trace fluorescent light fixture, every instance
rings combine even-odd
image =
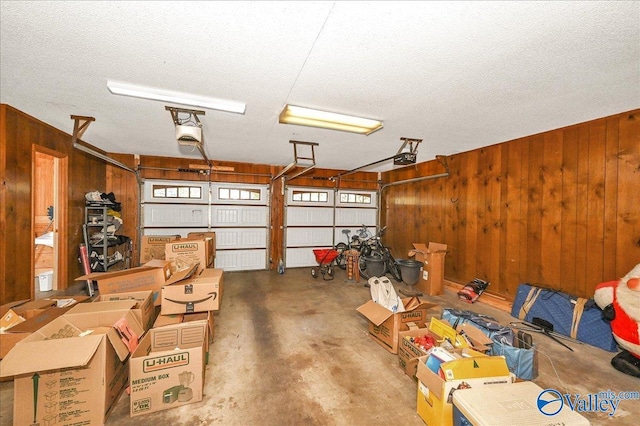
[[[285,124],[291,124],[323,128],[328,129],[362,134],[368,135],[382,128],[383,122],[376,120],[340,114],[291,105],[285,105],[279,117],[279,122]]]
[[[107,81],[108,90],[113,94],[158,101],[222,111],[241,114],[245,113],[246,107],[245,103],[195,95],[186,93],[161,89],[113,81]]]

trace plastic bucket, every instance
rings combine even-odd
[[[364,259],[366,267],[366,275],[370,277],[379,277],[384,276],[386,271],[386,267],[384,259],[377,257],[369,257],[365,256]]]
[[[420,275],[420,271],[422,264],[421,262],[415,260],[405,259],[400,259],[396,261],[399,268],[403,282],[410,286],[414,285],[418,282]]]

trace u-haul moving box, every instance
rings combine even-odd
[[[13,420],[15,425],[27,425],[31,424],[52,425],[104,424],[110,412],[127,384],[129,348],[112,325],[120,320],[125,321],[133,333],[140,336],[144,331],[138,323],[126,302],[113,302],[113,310],[103,311],[104,304],[81,304],[83,310],[92,307],[96,310],[74,313],[72,309],[35,332],[16,345],[2,361],[0,372],[1,377],[14,376],[14,409]]]
[[[151,329],[142,340],[130,359],[130,416],[136,416],[202,401],[205,367],[205,349],[208,343],[208,322],[204,320],[175,324]]]
[[[165,247],[167,243],[180,239],[180,235],[145,235],[141,237],[140,259],[140,263],[144,264],[154,259],[159,260],[165,260]]]
[[[430,309],[438,307],[436,304],[425,302],[416,297],[410,297],[401,299],[405,308],[404,312],[393,313],[385,307],[370,300],[356,309],[369,320],[369,332],[376,342],[393,354],[397,353],[398,347],[399,331],[404,331],[409,329],[409,323],[413,323],[419,327],[425,327],[429,318],[428,313]]]
[[[173,260],[177,262],[194,263],[199,263],[197,273],[206,268],[212,268],[214,265],[214,239],[210,237],[204,238],[193,238],[181,239],[174,242],[167,243],[165,247],[165,256],[166,260]]]

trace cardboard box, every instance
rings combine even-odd
[[[206,321],[194,321],[150,329],[142,340],[130,360],[130,414],[132,417],[202,401],[205,367],[205,350],[208,340],[208,325]]]
[[[410,341],[411,338],[420,337],[430,335],[436,339],[439,337],[432,334],[428,328],[419,328],[410,324],[408,331],[399,331],[398,356],[399,367],[411,378],[416,381],[417,363],[419,357],[427,355],[428,353]]]
[[[179,235],[145,235],[141,237],[140,250],[140,263],[143,264],[155,259],[160,260],[165,260],[165,248],[167,243],[175,241],[182,237]]]
[[[155,320],[156,315],[152,291],[148,290],[146,291],[106,294],[97,296],[93,302],[102,302],[125,301],[133,300],[137,303],[132,309],[134,314],[144,329],[147,330],[151,328]]]
[[[95,272],[76,278],[76,281],[81,281],[92,280],[97,282],[100,294],[107,294],[122,293],[142,291],[152,291],[153,295],[154,305],[159,306],[161,302],[160,292],[163,285],[179,281],[190,277],[195,271],[195,266],[183,269],[178,269],[175,264],[168,260],[152,260],[142,266],[128,269],[110,272]]]
[[[166,326],[197,321],[206,321],[208,325],[208,331],[209,343],[213,343],[214,335],[214,316],[212,311],[187,314],[181,314],[159,315],[154,323],[153,328],[158,328]]]
[[[80,303],[89,300],[89,296],[75,296],[62,299],[51,298],[32,301],[23,301],[17,304],[4,313],[3,318],[8,315],[18,318],[23,318],[23,321],[17,320],[19,322],[0,332],[0,359],[4,358],[15,345],[30,335],[34,332],[63,314],[73,307],[76,303]],[[73,305],[68,303],[61,307],[58,307],[59,300],[73,301]]]
[[[420,278],[415,287],[418,290],[429,295],[438,295],[443,293],[444,267],[444,262],[447,249],[447,245],[438,243],[430,242],[428,246],[422,243],[413,243],[414,249],[409,252],[409,257],[415,257],[415,260],[421,262],[423,265],[421,269]]]
[[[429,317],[427,311],[439,305],[425,302],[416,297],[410,297],[401,299],[405,307],[405,312],[394,313],[386,308],[370,300],[356,309],[357,311],[367,318],[369,322],[368,326],[369,332],[376,342],[395,355],[398,349],[398,333],[409,329],[408,323],[413,322],[419,327],[425,327]]]
[[[198,263],[198,272],[206,268],[212,268],[214,265],[214,240],[211,238],[191,238],[187,239],[182,239],[178,241],[167,243],[165,247],[165,256],[166,260],[173,260],[177,262],[182,262],[189,264]]]
[[[478,356],[460,358],[441,364],[442,377],[429,369],[426,364],[428,356],[419,357],[416,375],[418,380],[417,403],[417,413],[427,425],[433,425],[452,426],[453,422],[452,410],[453,412],[452,400],[454,391],[460,389],[473,388],[486,385],[514,383],[515,379],[509,372],[505,359],[499,356],[484,356],[474,351]],[[461,349],[463,353],[471,349]]]
[[[216,249],[216,233],[214,232],[191,232],[187,234],[187,238],[206,239],[208,238],[212,240],[211,244],[212,248],[212,254],[215,259]]]
[[[104,311],[102,305],[89,303],[76,306],[30,335],[17,345],[2,361],[0,377],[14,376],[14,424],[66,425],[77,424],[104,424],[110,412],[127,384],[127,362],[129,355],[128,347],[112,325],[121,319],[127,322],[134,333],[144,333],[130,309],[116,309]],[[74,308],[86,308],[95,306],[95,311],[73,313]]]
[[[219,309],[222,295],[223,285],[223,269],[208,268],[201,271],[192,278],[175,283],[163,286],[161,293],[161,315],[203,312],[217,310]]]

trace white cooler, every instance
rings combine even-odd
[[[590,425],[589,421],[580,414],[573,411],[564,403],[560,411],[553,415],[546,415],[539,411],[537,404],[538,397],[544,389],[532,382],[527,381],[510,384],[496,384],[489,386],[456,390],[453,394],[453,426],[491,426],[504,425],[537,426],[562,424],[567,426]],[[548,407],[551,413],[560,407],[560,402],[556,401],[551,403]]]

